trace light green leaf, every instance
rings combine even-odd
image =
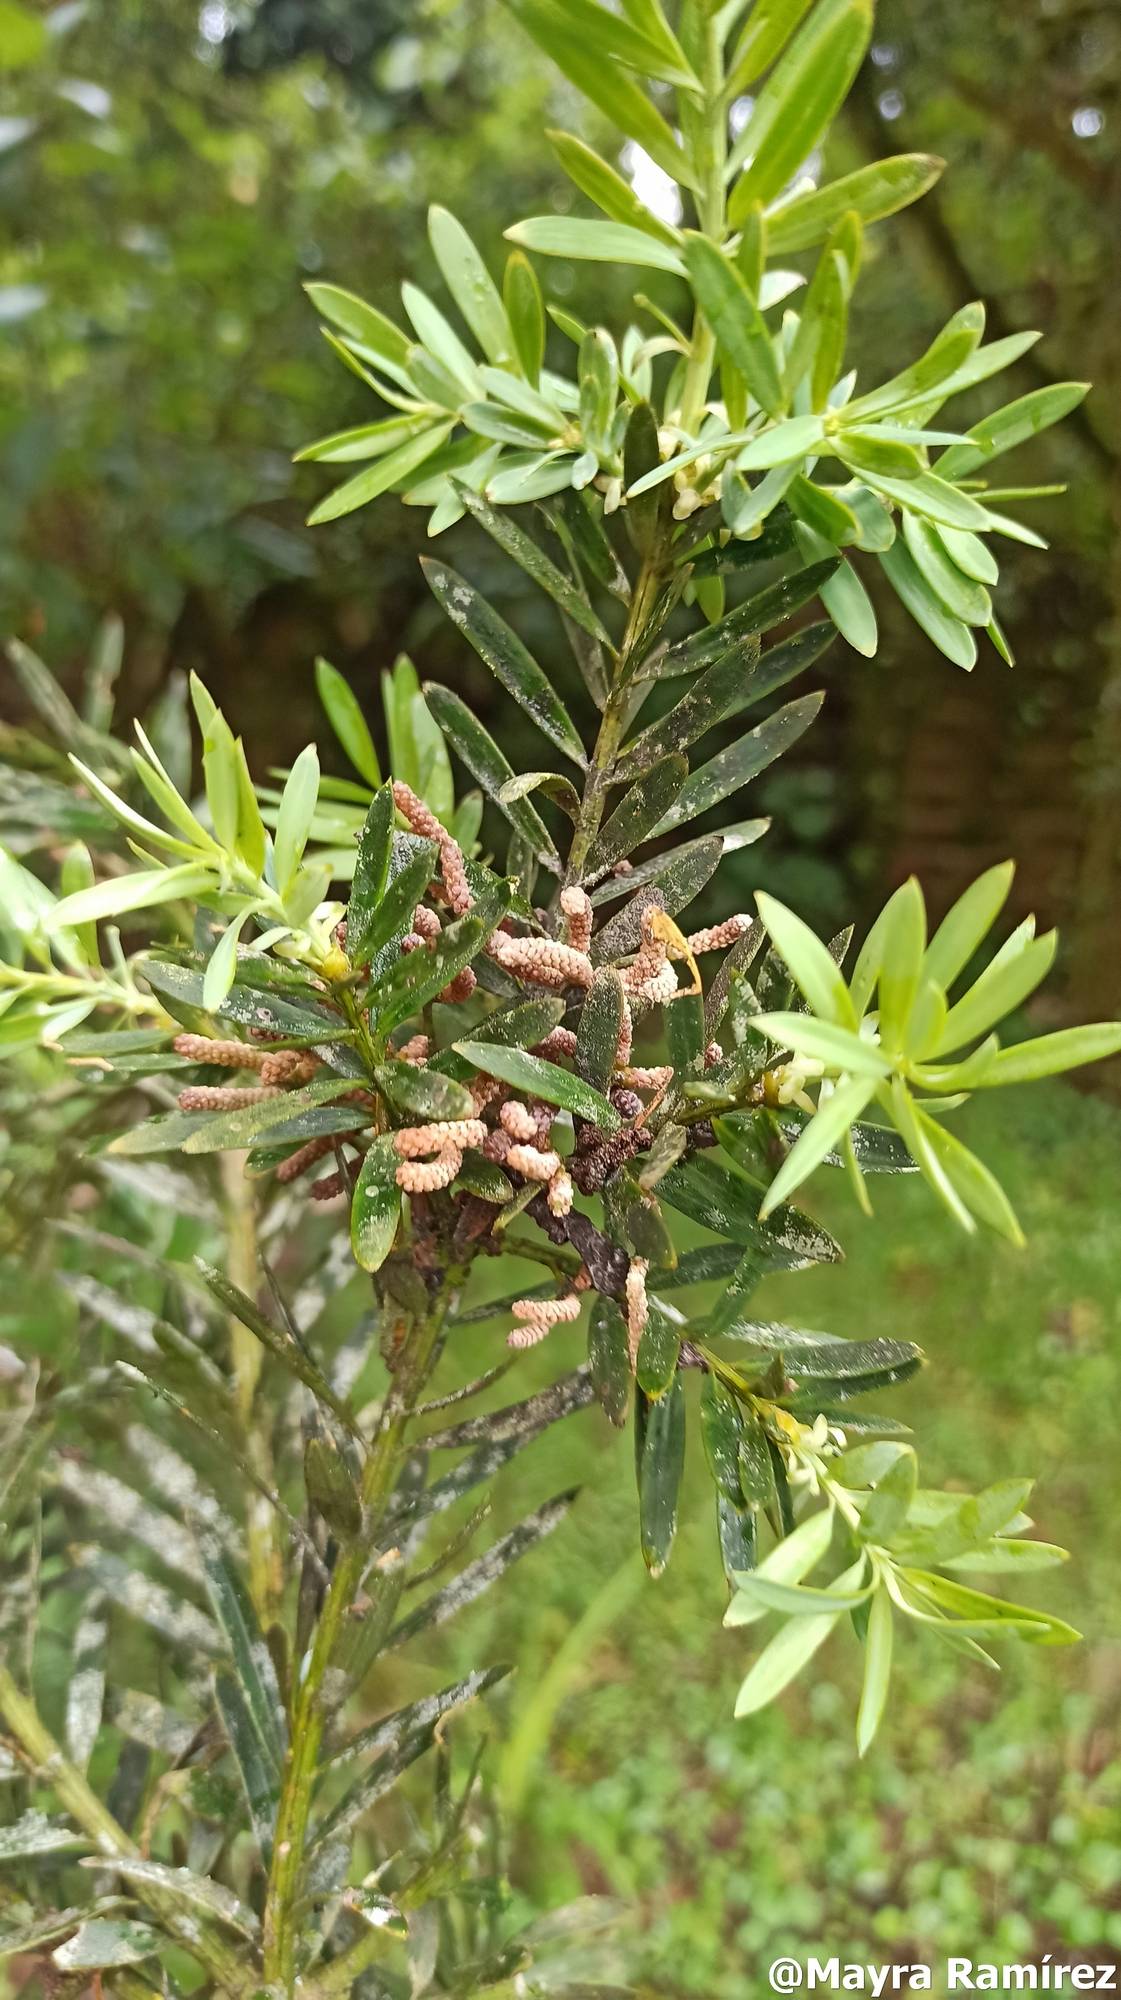
[[[680,244],[680,233],[649,211],[628,181],[580,139],[567,133],[551,130],[547,136],[563,168],[578,188],[614,222],[645,233],[671,249]]]
[[[760,1210],[761,1217],[765,1217],[790,1197],[835,1146],[865,1109],[876,1089],[876,1084],[865,1077],[853,1077],[832,1091],[806,1125],[769,1188]]]
[[[379,360],[394,371],[395,380],[405,369],[409,345],[408,337],[382,313],[353,293],[333,284],[315,282],[306,284],[305,289],[317,311],[345,334],[372,351]]]
[[[985,871],[951,907],[929,943],[924,960],[924,973],[946,989],[951,986],[991,928],[1007,899],[1014,875],[1015,863],[1005,862]]]
[[[681,255],[670,246],[648,231],[619,222],[547,215],[528,218],[503,232],[508,240],[528,250],[555,257],[653,268],[682,276],[685,268]]]
[[[134,910],[152,908],[177,899],[199,896],[214,887],[214,878],[208,869],[197,864],[187,864],[171,868],[140,871],[112,877],[63,899],[45,917],[46,927],[52,931],[76,927]]]
[[[513,350],[513,340],[503,303],[483,260],[466,230],[447,209],[435,205],[429,210],[428,225],[430,242],[443,278],[464,319],[490,360],[499,363],[509,359]]]
[[[318,800],[320,769],[315,745],[308,745],[300,753],[286,781],[278,811],[274,840],[274,864],[278,889],[283,897],[292,882],[303,855]]]
[[[933,155],[903,154],[872,163],[817,189],[796,195],[772,209],[767,218],[768,247],[773,255],[786,255],[810,248],[825,238],[836,222],[849,212],[855,212],[865,224],[893,214],[922,196],[939,179],[944,163]]]
[[[736,227],[756,201],[768,204],[778,196],[820,140],[847,93],[867,47],[873,21],[870,0],[823,0],[782,56],[756,98],[746,125],[734,144],[728,163],[729,178],[743,165],[745,169],[731,191],[728,217]]]
[[[897,541],[891,549],[882,553],[879,560],[894,590],[910,614],[942,653],[954,663],[968,671],[976,662],[976,643],[969,626],[951,614],[929,585],[908,551]]]
[[[829,1069],[858,1077],[882,1079],[891,1074],[891,1064],[876,1045],[857,1034],[838,1026],[798,1013],[774,1012],[753,1015],[749,1024],[783,1048],[790,1048],[815,1060],[822,1061]]]
[[[1025,1041],[998,1052],[977,1082],[977,1088],[1034,1080],[1061,1073],[1086,1063],[1107,1059],[1121,1051],[1121,1023],[1100,1023],[1063,1030]]]
[[[317,526],[355,510],[394,486],[403,484],[442,446],[451,434],[453,423],[448,421],[434,424],[383,457],[372,466],[333,490],[308,516],[308,525]]]
[[[887,1592],[881,1589],[875,1595],[872,1602],[865,1639],[865,1655],[864,1672],[857,1722],[857,1740],[858,1754],[863,1757],[874,1739],[884,1712],[890,1681],[893,1645],[893,1614]]]
[[[1023,442],[1062,419],[1081,403],[1088,391],[1089,384],[1078,382],[1053,383],[1032,391],[1000,409],[971,428],[967,435],[968,441],[950,447],[938,461],[938,473],[946,479],[957,479],[975,472],[982,464]]]
[[[757,1658],[741,1686],[734,1709],[736,1719],[753,1714],[779,1696],[809,1661],[834,1629],[843,1612],[839,1610],[791,1620],[781,1628]]]
[[[340,743],[354,767],[371,786],[377,787],[381,782],[380,769],[372,738],[356,696],[340,672],[321,655],[315,661],[316,688],[321,703]]]
[[[998,954],[965,995],[950,1011],[935,1055],[946,1054],[983,1035],[1000,1019],[1022,1005],[1046,975],[1052,965],[1057,947],[1057,932],[1052,931],[1037,939],[1030,939],[1011,955]]]
[[[552,0],[503,0],[507,8],[575,86],[611,121],[639,143],[666,172],[689,185],[697,184],[693,166],[668,125],[635,80],[613,62],[604,58],[602,38],[624,24],[601,8],[592,9],[599,17],[600,46],[587,34],[586,9],[582,8],[578,19],[569,5],[552,4]]]
[[[821,1018],[852,1029],[856,1028],[856,1017],[842,972],[826,947],[803,921],[776,899],[760,890],[756,897],[758,909],[769,934],[812,1011]]]
[[[947,553],[939,531],[930,522],[904,509],[902,525],[905,542],[916,567],[931,590],[951,617],[971,625],[988,626],[992,618],[992,602],[985,587],[959,570]]]
[[[771,335],[736,266],[707,238],[689,231],[685,236],[684,261],[701,308],[723,352],[744,379],[759,405],[771,416],[778,416],[784,408],[784,393]]]

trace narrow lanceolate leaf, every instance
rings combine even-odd
[[[376,788],[382,782],[375,748],[358,700],[344,677],[321,655],[315,663],[317,693],[334,731],[351,762],[366,782]]]
[[[271,1128],[291,1120],[304,1110],[326,1104],[348,1093],[354,1087],[352,1078],[334,1076],[235,1111],[213,1116],[183,1141],[183,1151],[195,1154],[245,1147]]]
[[[578,1489],[569,1489],[544,1504],[404,1619],[391,1633],[391,1644],[397,1645],[441,1624],[474,1601],[514,1563],[552,1532],[562,1522],[578,1495]]]
[[[684,756],[677,752],[665,756],[631,786],[599,831],[588,854],[585,871],[588,878],[601,877],[621,859],[627,858],[666,823],[666,818],[680,795],[688,774],[688,765]]]
[[[891,549],[882,553],[879,560],[896,593],[915,621],[945,656],[968,672],[976,662],[976,642],[970,627],[948,610],[942,598],[936,595],[907,549],[897,541]]]
[[[854,1029],[858,1023],[843,974],[830,952],[805,923],[776,899],[761,891],[757,895],[758,909],[770,936],[812,1011],[820,1017]]]
[[[608,633],[586,598],[509,513],[492,507],[484,496],[453,479],[452,483],[467,509],[487,532],[554,601],[575,624],[605,645],[611,644]]]
[[[395,370],[394,380],[407,363],[409,343],[407,336],[383,314],[354,293],[329,283],[315,282],[306,285],[305,289],[317,311],[350,338],[369,350],[384,365]]]
[[[86,1600],[75,1633],[73,1648],[73,1668],[66,1695],[65,1741],[70,1762],[82,1773],[86,1771],[101,1725],[106,1680],[104,1659],[108,1628],[100,1596],[96,1593]]]
[[[871,0],[828,0],[814,12],[777,63],[757,98],[729,159],[731,174],[742,165],[744,170],[732,190],[728,213],[734,226],[740,224],[755,202],[769,203],[778,196],[820,140],[847,92],[868,44],[872,19]]]
[[[264,1347],[327,1408],[332,1412],[347,1429],[353,1430],[354,1423],[345,1403],[336,1393],[303,1346],[275,1325],[224,1273],[200,1258],[196,1258],[197,1267],[210,1292],[219,1303],[259,1339]]]
[[[258,1733],[247,1695],[233,1672],[218,1670],[214,1678],[214,1694],[220,1720],[235,1761],[247,1804],[252,1831],[263,1860],[267,1864],[271,1856],[279,1796],[279,1768],[273,1762]]]
[[[628,181],[580,139],[570,134],[551,130],[547,136],[563,168],[578,188],[612,220],[643,232],[672,248],[680,242],[679,233],[646,207]]]
[[[760,1212],[764,1217],[793,1194],[813,1170],[838,1143],[867,1106],[876,1088],[874,1081],[859,1077],[851,1079],[834,1090],[807,1125],[781,1167],[766,1195]]]
[[[643,1559],[652,1576],[660,1576],[667,1565],[676,1531],[678,1498],[685,1448],[685,1402],[681,1378],[678,1372],[668,1393],[653,1402],[639,1391],[636,1406],[636,1466],[639,1495],[640,1534]]]
[[[581,1078],[547,1060],[520,1049],[500,1047],[478,1040],[456,1042],[455,1051],[476,1068],[509,1084],[515,1089],[557,1105],[609,1132],[618,1131],[620,1122],[618,1115],[606,1097]]]
[[[259,1937],[260,1925],[255,1913],[228,1889],[211,1878],[198,1875],[185,1867],[175,1867],[149,1860],[128,1856],[114,1858],[114,1871],[127,1882],[136,1884],[143,1901],[145,1889],[156,1891],[161,1901],[173,1905],[186,1914],[212,1918],[224,1924],[252,1945]]]
[[[244,1584],[218,1539],[206,1536],[201,1547],[203,1567],[212,1610],[226,1643],[232,1665],[259,1748],[275,1778],[279,1778],[287,1741],[287,1731],[275,1670]]]
[[[612,967],[604,967],[598,970],[586,995],[578,1024],[575,1064],[584,1080],[600,1091],[606,1090],[614,1069],[624,1020],[625,998],[620,974]]]
[[[626,748],[616,769],[624,777],[647,771],[663,756],[684,750],[709,730],[759,697],[752,678],[759,663],[759,639],[750,635],[731,647],[723,657],[697,676],[686,695],[661,719],[649,725]]]
[[[507,239],[528,250],[558,257],[653,268],[680,276],[685,271],[681,255],[671,246],[645,229],[618,222],[548,215],[528,218],[504,231]]]
[[[608,1420],[619,1429],[625,1424],[631,1386],[627,1328],[619,1308],[612,1298],[597,1292],[593,1300],[589,1330],[589,1360],[596,1396]]]
[[[508,624],[491,607],[462,577],[442,564],[427,559],[421,564],[431,589],[453,623],[459,629],[502,684],[527,712],[546,736],[580,766],[586,762],[579,734],[546,675]]]
[[[388,882],[392,844],[394,806],[391,786],[387,783],[376,792],[361,831],[347,911],[347,944],[352,963],[363,964],[376,947],[370,943]]]
[[[839,1609],[791,1619],[782,1627],[758,1657],[741,1686],[734,1710],[737,1719],[756,1712],[782,1693],[828,1637],[843,1614]]]
[[[1079,382],[1054,383],[1032,391],[974,425],[966,435],[966,441],[952,446],[939,458],[937,468],[940,476],[952,480],[967,476],[989,460],[1025,441],[1063,418],[1081,403],[1089,385]]]
[[[428,223],[430,241],[443,278],[464,319],[490,360],[498,364],[510,358],[513,345],[509,326],[501,298],[481,256],[465,229],[448,210],[436,205],[429,210]]]
[[[603,47],[587,34],[586,19],[579,24],[557,0],[504,0],[511,13],[568,78],[614,124],[642,146],[665,172],[692,187],[697,179],[692,163],[643,89],[617,62],[605,58]],[[600,34],[621,26],[617,17],[597,8],[607,26]]]
[[[798,1211],[790,1208],[762,1222],[759,1217],[760,1190],[742,1176],[703,1152],[675,1164],[659,1183],[658,1194],[684,1215],[760,1256],[766,1269],[800,1269],[817,1262],[837,1262],[843,1253],[826,1231]]]
[[[815,719],[824,698],[821,692],[794,700],[725,749],[689,777],[654,833],[661,835],[708,810],[749,782],[793,745]]]
[[[837,556],[831,552],[827,557],[752,594],[715,624],[672,645],[653,670],[659,677],[689,672],[720,660],[732,646],[746,638],[765,632],[791,615],[820,591],[837,569]]]
[[[351,1763],[358,1757],[379,1758],[395,1750],[418,1731],[440,1722],[446,1716],[486,1692],[504,1678],[511,1668],[500,1665],[481,1671],[476,1671],[433,1694],[422,1697],[391,1713],[347,1740],[329,1760],[335,1768]]]
[[[716,337],[720,349],[743,378],[759,405],[771,416],[779,416],[784,406],[784,392],[770,333],[736,266],[706,237],[689,233],[685,241],[684,259],[701,308]]]
[[[387,1134],[373,1141],[362,1162],[351,1205],[351,1240],[355,1259],[362,1269],[373,1272],[381,1268],[393,1245],[400,1217],[401,1191],[395,1178],[400,1161]]]
[[[0,1862],[55,1852],[77,1849],[93,1845],[93,1841],[81,1831],[51,1820],[41,1810],[28,1810],[19,1818],[0,1829]]]
[[[824,240],[833,226],[849,212],[855,212],[865,224],[892,214],[921,197],[937,180],[945,163],[933,155],[905,154],[881,160],[843,176],[821,188],[793,196],[770,211],[767,218],[767,241],[770,254],[786,255],[809,248]]]
[[[1106,1059],[1121,1052],[1121,1023],[1099,1023],[1056,1032],[1028,1040],[999,1051],[978,1083],[978,1087],[1027,1081],[1061,1073],[1089,1062]]]
[[[308,525],[319,525],[356,510],[392,487],[403,484],[446,442],[453,428],[451,420],[431,426],[332,491],[308,516]]]
[[[450,744],[487,795],[497,803],[515,831],[527,842],[536,857],[559,869],[560,859],[548,829],[530,800],[507,792],[506,788],[517,775],[501,749],[462,699],[450,690],[432,683],[425,683],[424,694],[427,706]]]

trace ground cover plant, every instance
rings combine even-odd
[[[811,725],[820,693],[749,714],[818,662],[837,632],[869,656],[878,640],[861,566],[879,562],[907,610],[958,670],[1008,657],[992,600],[999,537],[1031,539],[989,463],[1078,403],[1080,383],[1031,392],[960,432],[942,410],[1025,351],[1030,334],[984,343],[984,309],[965,305],[922,354],[867,388],[845,370],[845,331],[865,230],[924,193],[938,162],[904,155],[819,186],[801,179],[865,53],[872,22],[867,0],[662,8],[509,0],[517,23],[678,190],[670,222],[580,138],[554,134],[557,157],[601,219],[552,215],[515,223],[502,285],[451,214],[433,209],[430,245],[452,309],[405,285],[406,330],[333,282],[309,286],[335,351],[392,413],[307,447],[306,460],[353,467],[312,516],[325,523],[393,491],[430,510],[433,537],[469,517],[550,599],[584,678],[577,716],[503,614],[438,552],[425,563],[434,598],[542,737],[542,768],[518,772],[455,689],[424,684],[406,658],[383,678],[387,776],[355,692],[324,660],[318,690],[355,777],[325,778],[312,745],[283,774],[258,773],[202,680],[162,702],[127,749],[111,731],[119,631],[106,627],[78,710],[25,645],[9,659],[47,734],[13,740],[5,782],[3,1041],[14,1069],[13,1242],[38,1231],[83,1150],[119,1208],[114,1229],[68,1214],[63,1287],[111,1338],[94,1363],[16,1371],[5,1437],[9,1661],[0,1671],[8,1776],[24,1808],[7,1831],[7,1949],[80,1986],[257,1994],[612,1992],[623,1977],[600,1934],[614,1913],[584,1902],[528,1927],[510,1912],[485,1764],[452,1753],[446,1721],[503,1676],[488,1659],[436,1692],[375,1715],[385,1660],[477,1599],[565,1518],[568,1486],[482,1548],[491,1482],[524,1447],[592,1401],[635,1438],[638,1543],[652,1577],[670,1562],[688,1431],[695,1431],[715,1509],[714,1619],[748,1631],[736,1715],[747,1726],[845,1627],[863,1655],[855,1740],[867,1751],[886,1708],[899,1629],[988,1665],[1001,1642],[1060,1646],[1078,1635],[1055,1613],[986,1588],[1063,1560],[1029,1531],[1030,1478],[1006,1477],[969,1495],[924,1487],[907,1426],[867,1404],[915,1374],[924,1356],[907,1334],[852,1338],[759,1316],[763,1280],[840,1262],[837,1238],[792,1199],[819,1168],[842,1172],[866,1212],[876,1175],[920,1174],[952,1227],[1022,1241],[1010,1197],[953,1123],[969,1096],[1051,1075],[1121,1049],[1116,1023],[1002,1042],[997,1031],[1041,985],[1057,945],[1027,920],[991,950],[1012,866],[988,869],[932,928],[916,881],[899,888],[854,955],[847,927],[825,943],[772,895],[700,928],[686,914],[731,850],[765,836],[766,821],[715,817]],[[555,306],[556,367],[534,257],[636,264],[666,289],[619,338]],[[587,1362],[519,1393],[518,1354],[586,1318]],[[471,1325],[493,1328],[495,1363],[449,1390],[431,1378]],[[142,1203],[156,1189],[191,1241],[160,1239]],[[429,1810],[398,1782],[430,1750],[436,1778]],[[356,1266],[370,1281],[341,1329],[334,1314]],[[717,1298],[686,1312],[675,1296],[715,1279]]]

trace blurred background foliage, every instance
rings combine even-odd
[[[265,767],[319,732],[311,659],[324,652],[346,673],[378,730],[377,674],[402,646],[487,716],[496,694],[441,618],[417,570],[424,520],[388,502],[313,534],[303,524],[323,475],[290,459],[305,440],[371,414],[364,389],[340,383],[299,285],[327,275],[391,308],[402,276],[431,277],[423,214],[434,198],[458,213],[496,263],[506,220],[571,198],[541,132],[580,113],[493,0],[90,0],[45,7],[0,0],[0,630],[20,634],[74,681],[105,611],[125,620],[123,709],[143,707],[181,669],[200,668]],[[814,1689],[746,1727],[724,1720],[742,1659],[733,1634],[710,1644],[717,1567],[706,1517],[693,1519],[670,1587],[643,1589],[631,1545],[629,1466],[586,1414],[548,1446],[588,1481],[581,1521],[530,1563],[488,1641],[522,1663],[505,1721],[502,1785],[515,1816],[516,1887],[535,1906],[604,1887],[638,1901],[649,1991],[739,2000],[750,1972],[781,1951],[818,1948],[873,1958],[1082,1949],[1121,1958],[1115,1444],[1116,1223],[1121,1137],[1114,1111],[1054,1086],[1023,1111],[979,1110],[989,1155],[1014,1154],[1030,1250],[964,1250],[907,1186],[893,1185],[867,1227],[847,1213],[848,1286],[819,1307],[841,1331],[907,1335],[938,1354],[937,1393],[911,1388],[936,1404],[931,1470],[968,1482],[984,1430],[987,1477],[1041,1465],[1040,1534],[1087,1549],[1067,1603],[1091,1638],[1069,1661],[1029,1654],[996,1690],[926,1665],[917,1700],[859,1776],[838,1714],[851,1709],[850,1663],[839,1648]],[[833,648],[823,718],[750,806],[777,816],[769,839],[727,864],[720,902],[738,906],[759,873],[823,931],[869,910],[912,867],[938,909],[984,864],[1016,854],[1018,906],[1064,925],[1069,998],[1082,1017],[1117,1012],[1121,994],[1115,920],[1121,835],[1121,401],[1116,326],[1121,193],[1121,15],[1111,0],[1037,0],[999,11],[983,0],[880,0],[875,47],[834,145],[836,171],[885,149],[941,152],[950,169],[931,197],[871,236],[857,358],[921,349],[953,306],[983,295],[993,334],[1036,325],[1047,337],[1018,368],[1017,391],[1073,375],[1097,383],[1085,408],[1020,455],[1015,476],[1071,488],[1032,512],[1051,554],[1009,545],[1001,614],[1019,660],[1012,673],[989,656],[968,686],[886,600],[881,658],[871,664]],[[475,529],[450,535],[448,555],[529,624],[541,615]],[[24,1295],[5,1299],[0,1341],[51,1351],[60,1330],[32,1271]],[[594,277],[551,260],[540,271],[553,299],[578,304]],[[479,1611],[435,1651],[477,1650]],[[608,319],[624,321],[633,277],[620,273]],[[2,727],[23,720],[15,692],[4,688]],[[550,632],[533,631],[534,649],[562,662]]]

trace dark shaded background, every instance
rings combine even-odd
[[[309,667],[320,650],[346,671],[376,722],[376,671],[406,645],[427,674],[452,677],[484,715],[497,692],[437,613],[416,570],[424,519],[388,501],[315,533],[302,524],[327,476],[289,461],[301,441],[371,414],[369,398],[323,348],[300,281],[329,274],[392,309],[402,275],[433,279],[422,219],[432,198],[454,207],[497,263],[505,222],[573,196],[541,139],[545,124],[583,122],[585,112],[491,0],[213,0],[199,10],[166,0],[45,8],[41,37],[10,37],[0,95],[0,207],[8,248],[0,264],[0,626],[28,638],[63,672],[76,670],[101,612],[119,610],[128,634],[122,708],[141,706],[175,668],[196,667],[216,686],[263,768],[323,729]],[[1081,1014],[1114,1011],[1121,997],[1112,929],[1121,831],[1121,584],[1116,557],[1121,15],[1109,0],[1043,0],[1000,10],[982,0],[881,0],[876,42],[828,158],[834,172],[882,150],[933,149],[950,162],[941,186],[913,211],[873,232],[854,330],[857,360],[880,373],[923,345],[952,308],[982,294],[994,333],[1035,325],[1045,337],[1013,373],[1007,395],[1067,375],[1095,379],[1088,405],[1012,462],[1017,479],[1069,482],[1066,499],[1031,502],[1030,517],[1053,541],[1047,556],[1007,544],[1001,611],[1019,662],[1012,673],[987,649],[969,683],[885,600],[881,656],[870,665],[836,646],[824,670],[829,696],[820,724],[743,808],[776,814],[775,832],[725,871],[723,894],[746,894],[759,869],[824,929],[873,908],[885,886],[915,867],[937,907],[979,867],[1010,852],[1020,857],[1017,904],[1064,925],[1069,1000]],[[634,277],[621,272],[605,302],[599,269],[544,266],[550,291],[620,324]],[[507,567],[496,586],[546,656],[557,640]],[[486,588],[498,558],[470,527],[448,537],[448,551]],[[502,733],[518,762],[517,718],[502,716]]]

